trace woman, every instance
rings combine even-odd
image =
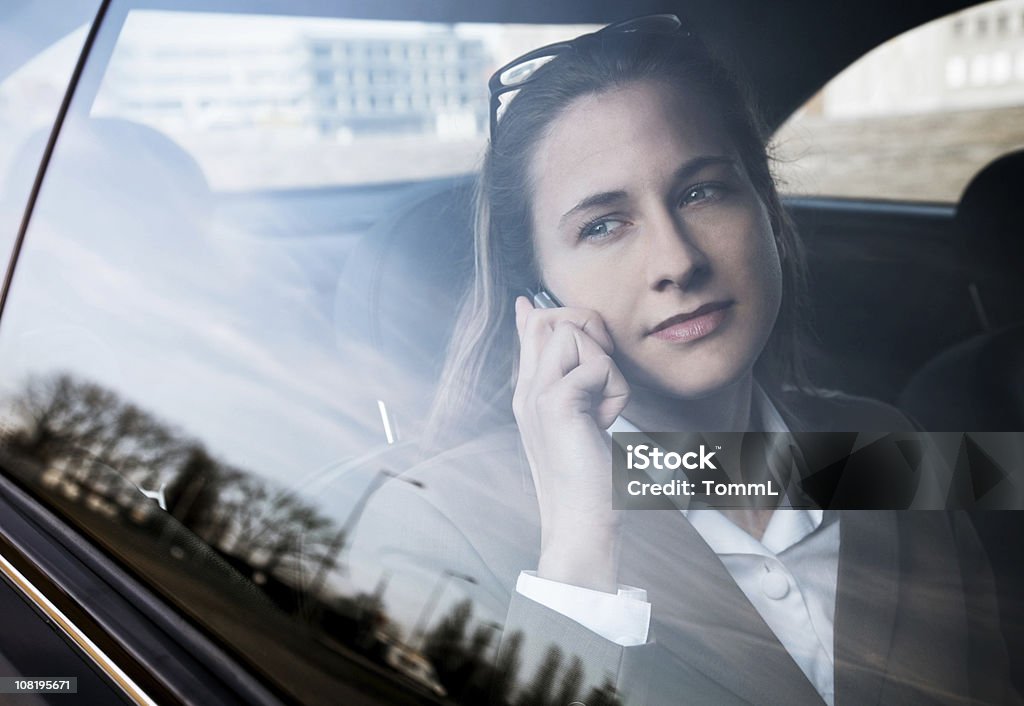
[[[771,176],[763,137],[741,90],[672,15],[633,20],[528,54],[499,71],[492,80],[492,134],[479,185],[475,283],[460,315],[432,421],[432,436],[451,446],[407,474],[420,483],[389,484],[374,500],[359,536],[363,549],[376,555],[393,552],[473,585],[477,605],[491,608],[524,661],[523,677],[572,656],[589,684],[612,683],[624,703],[852,703],[971,699],[1002,703],[1007,685],[988,577],[970,529],[951,516],[757,509],[625,513],[613,509],[609,429],[656,431],[912,430],[900,413],[876,402],[810,391],[800,377],[794,348],[802,286],[800,246],[785,217]],[[539,290],[560,308],[536,308],[524,294]]]

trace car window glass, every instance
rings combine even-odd
[[[997,0],[946,17],[912,30],[876,48],[833,79],[791,117],[775,134],[778,173],[783,191],[789,194],[942,202],[956,202],[971,177],[991,160],[1024,144],[1024,5],[1018,0]]]
[[[517,588],[520,572],[538,568],[537,500],[520,437],[510,416],[512,326],[463,326],[461,331],[498,341],[468,397],[480,396],[479,419],[463,415],[464,444],[431,446],[424,441],[428,413],[473,264],[474,172],[489,129],[487,75],[525,50],[580,34],[581,26],[488,27],[341,18],[338,0],[112,0],[57,140],[21,249],[0,325],[0,468],[290,703],[596,704],[673,703],[680,669],[702,687],[698,703],[756,701],[763,681],[784,680],[793,703],[818,697],[744,594],[799,601],[801,581],[748,561],[745,590],[679,513],[631,513],[630,522],[655,523],[623,538],[628,585],[651,591],[653,645],[637,644],[613,669],[643,669],[623,676],[627,692],[606,667],[620,653],[566,612],[580,606],[572,595],[561,612],[531,602]],[[907,562],[921,566],[897,620],[928,628],[920,634],[932,643],[973,641],[960,577],[974,572],[944,563],[953,542],[947,517],[900,517],[900,523],[934,523]],[[900,548],[891,565],[861,564],[840,598],[853,607],[835,620],[859,624],[881,592],[894,601],[905,585],[874,579],[903,560],[904,545],[876,532],[895,517],[860,517],[860,554]],[[757,198],[736,198],[731,176],[674,190],[671,201],[699,221],[719,207],[759,222],[764,245],[773,243],[771,226]],[[808,558],[800,575],[813,585],[839,561],[836,515],[818,516],[815,546],[795,547],[836,560]],[[682,340],[706,324],[731,320],[731,300],[660,315]],[[836,583],[790,626],[795,634],[830,628]],[[871,661],[879,644],[899,644],[897,666],[917,663],[918,642],[871,632]],[[702,678],[697,672],[729,672],[727,655],[741,651],[757,677]],[[730,157],[692,160],[735,177],[743,172]],[[931,662],[964,681],[967,670],[943,653]],[[776,410],[762,401],[756,414],[768,426]],[[879,670],[877,661],[855,663],[846,673]],[[639,588],[622,596],[642,612]],[[621,298],[623,317],[632,318],[631,299]],[[827,637],[813,649],[830,660]],[[914,448],[899,454],[915,471]]]
[[[0,142],[0,260],[6,265],[8,252],[15,238],[47,141],[87,33],[88,25],[84,20],[91,19],[99,5],[99,0],[77,0],[71,4],[57,1],[34,3],[14,3],[0,11],[0,132],[5,136]]]
[[[415,703],[446,698],[462,703],[486,702],[483,689],[500,675],[509,696],[552,674],[552,664],[521,655],[515,639],[498,655],[506,604],[482,569],[414,562],[393,553],[353,550],[354,538],[382,519],[366,508],[387,487],[434,492],[442,488],[402,475],[418,461],[416,445],[448,331],[436,312],[453,312],[469,255],[470,183],[460,175],[470,173],[486,135],[485,76],[523,49],[580,33],[580,27],[515,28],[499,43],[495,28],[474,28],[373,24],[374,43],[330,15],[333,3],[323,3],[324,17],[231,16],[245,30],[224,40],[225,15],[130,12],[113,2],[55,148],[15,271],[0,333],[0,420],[3,469],[33,490],[289,695],[308,703]],[[418,88],[429,101],[414,125],[386,111],[353,119],[336,114],[326,132],[318,117],[320,48],[344,66],[351,49],[355,89],[337,88],[338,99],[409,95],[405,86],[368,90],[361,82],[408,50],[421,52],[405,63],[429,76]],[[430,79],[438,64],[462,53],[476,91],[466,110],[451,92],[464,83]],[[579,666],[566,654],[557,669],[568,695],[585,692]],[[267,76],[268,65],[291,73]],[[511,561],[527,547],[509,547]],[[296,84],[306,92],[291,104]]]

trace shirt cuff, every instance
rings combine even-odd
[[[571,619],[602,637],[622,646],[633,646],[647,643],[651,607],[644,589],[620,585],[616,595],[537,577],[536,572],[522,571],[517,580],[516,591],[523,596],[559,613]]]

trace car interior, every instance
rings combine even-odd
[[[1,206],[13,208],[29,182],[44,172],[35,224],[29,216],[20,229],[13,259],[32,241],[33,228],[57,232],[87,225],[99,245],[126,231],[137,236],[110,246],[111,282],[119,269],[141,272],[153,297],[182,306],[181,318],[217,317],[245,331],[275,327],[281,340],[314,330],[316,355],[344,362],[331,369],[330,387],[344,391],[347,435],[295,473],[316,489],[324,477],[366,480],[369,465],[395,463],[404,441],[415,441],[431,401],[458,309],[472,274],[474,174],[377,184],[224,191],[213,189],[190,151],[147,124],[92,113],[103,65],[110,60],[120,24],[133,8],[245,14],[306,15],[448,23],[603,24],[627,17],[671,11],[683,17],[751,86],[770,134],[841,70],[881,43],[921,24],[979,3],[968,0],[837,3],[797,0],[782,4],[743,0],[696,4],[660,0],[524,2],[339,2],[249,3],[235,0],[111,2],[52,150],[46,128],[27,139],[9,166]],[[784,203],[806,247],[810,277],[810,325],[801,345],[810,378],[816,385],[895,404],[923,429],[934,431],[1018,431],[1024,427],[1024,256],[1020,194],[1024,192],[1024,149],[997,157],[969,180],[956,204],[784,194]],[[74,305],[44,304],[27,314],[18,310],[22,300],[5,296],[4,323],[19,345],[65,348],[90,370],[109,371],[125,395],[139,377],[122,377],[136,355],[129,347],[118,349],[114,327],[137,326],[127,316],[87,333]],[[1005,635],[1019,675],[1024,674],[1024,571],[1024,524],[1017,513],[977,512],[972,517],[992,562],[1001,596]],[[45,283],[51,248],[12,268],[12,288],[36,275]],[[184,272],[220,304],[217,312],[175,290]],[[294,375],[299,363],[265,360],[267,374]],[[225,360],[245,342],[218,331]],[[378,409],[389,432],[386,444],[376,415],[367,419],[349,410]],[[176,384],[152,372],[146,382],[164,393]],[[406,698],[378,685],[374,704]],[[299,568],[307,589],[322,579],[318,569]],[[326,408],[316,389],[304,389],[300,401]],[[424,702],[423,677],[403,685]],[[241,416],[258,396],[255,392],[230,408]],[[46,209],[48,194],[62,194],[64,210]],[[361,501],[348,498],[343,533]],[[40,311],[53,318],[49,327],[34,322]],[[63,36],[75,23],[63,22],[52,39]],[[288,683],[280,692],[293,697],[299,688]],[[0,79],[18,64],[0,66]],[[264,280],[272,262],[276,282]],[[23,48],[26,58],[42,47]],[[155,206],[152,194],[167,196]]]

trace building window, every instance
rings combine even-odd
[[[1008,51],[999,51],[992,57],[991,66],[991,74],[992,82],[996,84],[1001,84],[1006,83],[1011,79],[1013,67],[1012,57]]]
[[[954,88],[960,88],[966,83],[968,71],[967,61],[961,56],[953,56],[948,59],[946,65],[946,82],[949,87]]]
[[[970,66],[970,81],[973,86],[981,86],[985,85],[989,82],[990,74],[990,66],[989,57],[984,54],[978,54],[972,58]]]

